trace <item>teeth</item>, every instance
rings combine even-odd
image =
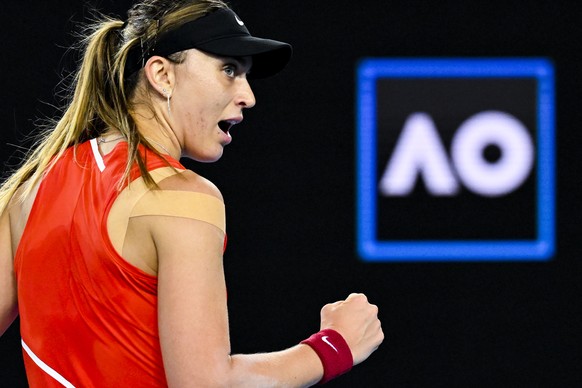
[[[233,120],[221,120],[218,124],[218,125],[223,132],[228,132],[232,127],[240,122],[239,120]]]

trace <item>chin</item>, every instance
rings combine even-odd
[[[217,161],[222,157],[223,153],[221,152],[217,154],[196,155],[184,155],[184,156],[201,163],[212,163]]]

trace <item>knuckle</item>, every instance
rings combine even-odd
[[[380,330],[379,334],[378,338],[379,336],[379,341],[382,342],[384,341],[385,337],[385,335],[383,331],[381,330]]]
[[[322,314],[324,312],[333,311],[339,304],[339,302],[335,302],[333,303],[328,303],[323,306],[321,310]]]
[[[365,302],[367,302],[367,298],[365,294],[361,293],[353,293],[348,296],[348,299],[352,299],[356,301]]]

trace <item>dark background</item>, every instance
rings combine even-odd
[[[567,387],[582,386],[581,291],[580,186],[579,182],[581,106],[581,7],[575,3],[550,0],[525,2],[469,1],[295,1],[241,0],[231,2],[252,33],[291,42],[296,50],[293,61],[279,77],[253,83],[258,105],[247,113],[245,122],[233,130],[234,140],[220,161],[212,165],[186,164],[208,177],[221,188],[227,203],[229,243],[225,258],[229,295],[233,352],[271,351],[290,346],[318,330],[320,308],[325,303],[344,298],[352,291],[365,292],[373,303],[378,304],[387,340],[369,360],[329,385],[340,387]],[[362,262],[355,253],[355,68],[363,57],[444,57],[549,57],[555,62],[557,97],[557,253],[552,261],[541,263],[445,263],[371,264]],[[4,164],[17,149],[9,144],[18,142],[33,130],[35,118],[53,115],[61,76],[73,67],[66,49],[73,41],[74,23],[88,16],[83,2],[70,0],[3,1],[0,34],[2,45],[0,122],[2,126],[1,153]],[[25,386],[16,324],[0,340],[0,386],[12,387]],[[103,0],[92,3],[106,13],[122,15],[129,1]]]

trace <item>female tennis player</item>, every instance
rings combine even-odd
[[[83,56],[71,90],[71,96],[62,116],[42,136],[25,161],[0,187],[0,334],[20,315],[22,345],[28,382],[31,387],[224,387],[296,387],[328,382],[366,359],[382,343],[383,335],[376,308],[361,293],[322,307],[320,331],[289,349],[263,354],[230,354],[226,290],[222,256],[226,241],[225,204],[217,186],[180,163],[181,156],[208,163],[218,160],[231,140],[229,129],[243,120],[243,112],[256,102],[247,78],[267,77],[277,73],[288,63],[293,49],[286,43],[252,36],[242,20],[221,0],[145,0],[132,6],[125,21],[105,17],[88,29],[82,48]]]

